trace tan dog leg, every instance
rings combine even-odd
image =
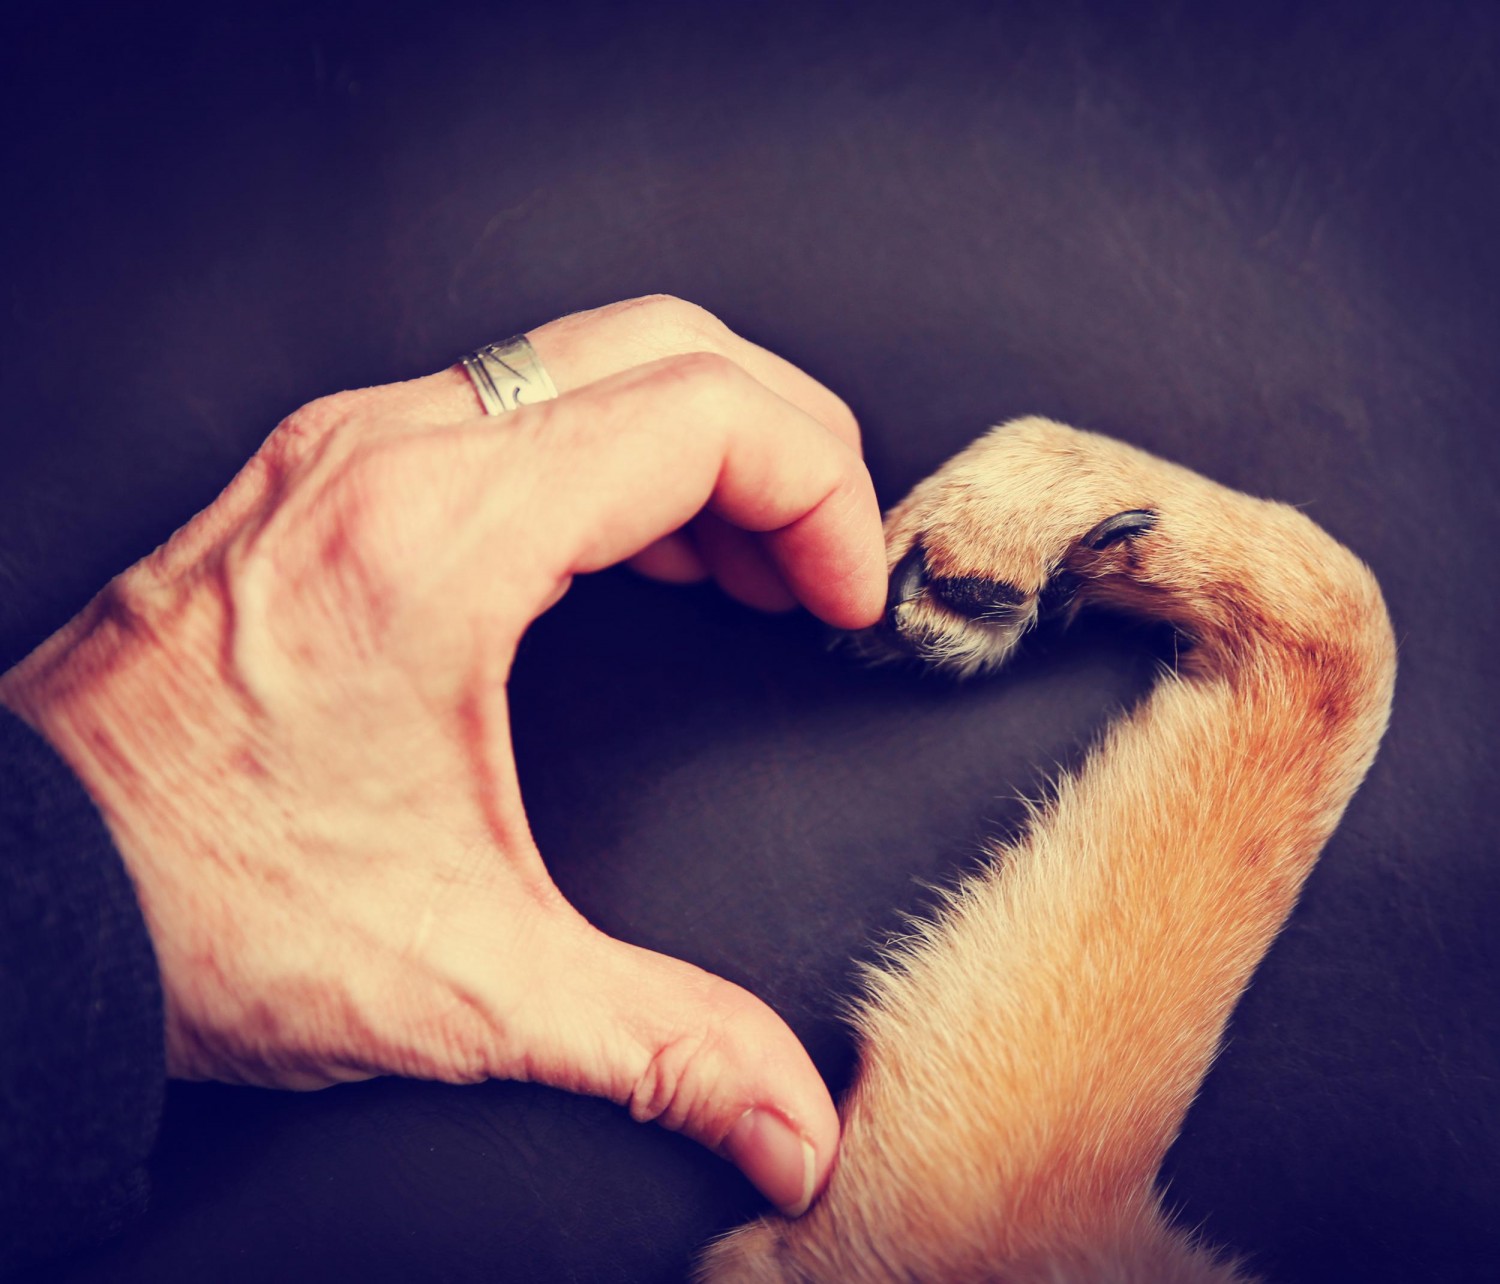
[[[1125,445],[1036,418],[995,429],[918,487],[886,522],[894,582],[887,626],[862,637],[868,653],[908,652],[962,675],[1002,664],[1041,611],[1100,603],[1174,624],[1188,649],[1142,705],[1116,725],[1015,846],[995,851],[989,870],[958,889],[937,921],[874,976],[860,1020],[863,1064],[847,1101],[840,1163],[822,1200],[797,1223],[770,1217],[730,1235],[707,1253],[704,1281],[1184,1284],[1249,1278],[1167,1224],[1152,1183],[1211,1060],[1235,1002],[1292,907],[1304,879],[1369,766],[1386,722],[1394,674],[1394,642],[1378,586],[1357,559],[1292,508],[1239,494]]]

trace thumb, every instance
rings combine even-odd
[[[687,963],[624,943],[591,929],[572,936],[574,957],[548,974],[565,992],[538,1006],[557,1014],[544,1045],[528,1058],[531,1077],[564,1089],[608,1098],[628,1107],[633,1118],[682,1132],[734,1163],[768,1200],[789,1216],[800,1216],[824,1186],[838,1148],[839,1122],[829,1091],[794,1033],[770,1007],[746,990]]]

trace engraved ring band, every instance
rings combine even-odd
[[[558,397],[557,390],[526,336],[522,334],[484,347],[462,359],[462,364],[488,416],[499,415],[521,407]]]

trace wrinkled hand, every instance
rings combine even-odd
[[[0,696],[58,747],[98,801],[136,884],[158,956],[167,1001],[168,1063],[176,1076],[301,1088],[389,1073],[461,1082],[514,1077],[609,1098],[720,1151],[787,1212],[800,1212],[825,1179],[837,1147],[838,1121],[824,1085],[789,1028],[750,993],[686,964],[604,937],[565,902],[549,877],[529,831],[512,758],[505,685],[519,636],[581,574],[630,559],[646,573],[683,581],[711,574],[743,601],[772,608],[800,601],[834,625],[868,625],[882,609],[885,569],[878,510],[848,409],[814,380],[679,300],[644,299],[562,319],[531,333],[561,398],[488,420],[460,370],[315,401],[282,423],[219,499],[156,552],[117,578],[82,614],[0,681]]]

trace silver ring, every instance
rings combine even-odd
[[[499,415],[524,406],[555,398],[559,393],[526,336],[522,334],[497,343],[489,344],[461,360],[487,415]]]

